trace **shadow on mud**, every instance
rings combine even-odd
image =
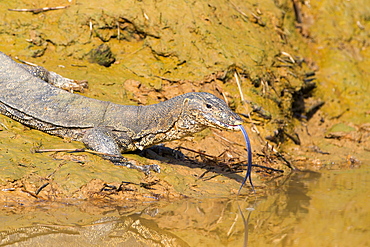
[[[234,162],[225,160],[223,157],[220,157],[208,155],[199,151],[189,149],[180,147],[174,149],[160,145],[149,148],[145,149],[137,154],[150,159],[157,160],[163,162],[175,165],[179,165],[190,168],[200,168],[205,170],[202,174],[198,176],[198,179],[201,179],[205,181],[210,180],[220,175],[227,177],[241,183],[244,178],[245,177],[236,173],[244,173],[247,165],[246,162]],[[195,153],[197,157],[191,157],[187,155],[180,151],[182,149]]]

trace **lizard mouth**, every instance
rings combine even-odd
[[[207,121],[212,127],[215,127],[221,129],[225,129],[234,131],[238,131],[240,130],[239,125],[242,124],[242,121],[238,120],[234,120],[236,121],[232,124],[228,124],[220,121],[213,118],[208,118]]]

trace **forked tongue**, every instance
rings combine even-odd
[[[246,182],[249,177],[249,182],[253,190],[254,193],[255,191],[254,186],[252,182],[251,176],[252,164],[252,154],[250,140],[246,131],[242,125],[238,125],[238,126],[242,132],[246,143],[246,146],[248,154],[248,165],[246,174],[244,179],[239,189],[238,193],[239,195],[242,188]]]

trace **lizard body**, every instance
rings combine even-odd
[[[159,143],[184,138],[209,127],[230,130],[239,130],[239,126],[242,122],[241,118],[236,114],[220,99],[210,93],[187,93],[157,104],[145,106],[139,106],[121,105],[86,97],[68,92],[52,85],[52,81],[45,81],[44,71],[40,77],[37,71],[28,69],[17,63],[0,51],[0,113],[32,128],[54,135],[62,137],[69,137],[75,140],[83,142],[87,147],[95,151],[112,155],[103,157],[119,165],[123,165],[142,170],[146,172],[151,169],[159,171],[156,166],[137,166],[126,162],[120,153],[129,151],[140,150]]]

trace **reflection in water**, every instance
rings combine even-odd
[[[370,184],[370,172],[368,166],[361,169],[338,171],[324,171],[319,174],[310,172],[294,173],[283,185],[272,191],[265,201],[260,201],[250,221],[253,226],[249,225],[249,244],[256,246],[358,246],[369,246],[370,242],[368,237],[370,233],[370,214],[368,204],[370,198],[368,191]]]
[[[93,245],[104,246],[216,246],[242,246],[245,232],[243,223],[238,212],[238,205],[235,200],[219,198],[202,201],[185,200],[171,203],[151,205],[139,212],[127,213],[124,207],[106,211],[96,210],[100,213],[95,215],[84,211],[75,206],[67,206],[48,210],[47,214],[53,217],[44,217],[45,210],[33,209],[29,211],[18,212],[17,215],[8,213],[4,218],[6,222],[13,223],[3,225],[0,234],[0,246],[10,246],[14,245],[29,246],[35,246],[41,243],[45,246],[61,246],[72,243],[78,243],[78,246],[89,246]],[[241,208],[245,208],[246,202],[241,202]],[[20,222],[15,223],[16,219]]]
[[[278,181],[274,189],[271,189],[267,198],[256,207],[255,221],[250,220],[257,223],[249,233],[253,238],[252,242],[257,241],[264,244],[256,244],[262,246],[266,244],[275,246],[280,244],[282,246],[294,246],[294,243],[291,242],[289,236],[293,234],[295,226],[304,218],[309,211],[310,205],[312,199],[309,195],[309,191],[314,187],[320,177],[320,173],[309,171],[302,171],[298,172],[294,172],[286,177],[282,177],[282,181]],[[257,235],[259,239],[254,239]]]
[[[296,172],[291,174],[290,178],[287,183],[287,186],[282,187],[282,190],[284,190],[286,197],[286,204],[285,208],[280,211],[287,213],[294,214],[303,213],[307,213],[310,204],[311,198],[308,194],[310,187],[315,181],[320,178],[320,173],[315,172],[311,171],[305,171],[303,172]]]
[[[185,200],[173,202],[161,202],[145,205],[140,209],[132,211],[130,207],[115,207],[104,204],[96,204],[82,203],[78,205],[56,205],[51,203],[33,208],[22,208],[2,207],[0,231],[0,246],[108,246],[248,246],[337,246],[368,246],[370,216],[368,207],[369,197],[367,190],[370,185],[370,172],[363,168],[362,170],[335,171],[318,173],[312,172],[293,173],[283,181],[278,181],[276,186],[270,186],[267,197],[255,199],[220,198],[196,200]]]
[[[238,202],[238,207],[239,213],[242,217],[244,228],[244,236],[243,247],[247,247],[248,245],[249,227],[249,220],[253,210],[255,209],[253,208],[247,208],[248,213],[247,218],[245,218],[243,210],[240,207],[239,203]]]
[[[0,246],[10,246],[14,245],[29,246],[39,246],[42,242],[42,246],[71,246],[71,243],[78,243],[78,246],[89,246],[93,245],[100,246],[190,246],[178,237],[169,232],[158,227],[154,221],[141,218],[137,215],[132,215],[123,217],[104,217],[98,220],[94,221],[87,225],[54,225],[38,224],[9,231],[4,231],[0,233]]]

